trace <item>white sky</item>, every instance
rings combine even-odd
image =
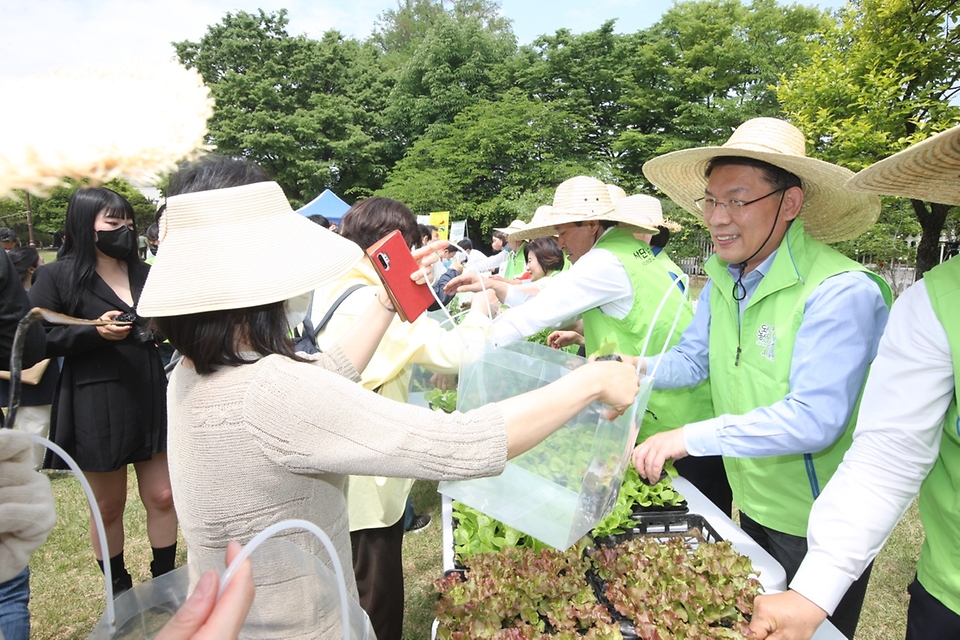
[[[171,41],[200,40],[209,24],[218,23],[226,12],[288,9],[288,33],[318,38],[326,30],[336,28],[346,35],[362,39],[370,34],[377,16],[386,9],[397,6],[396,0],[205,0],[0,0],[0,76],[37,74],[57,68],[106,63],[113,59],[163,59],[175,57]],[[538,36],[565,27],[576,33],[597,29],[606,19],[617,18],[617,32],[631,32],[651,26],[672,4],[672,0],[501,0],[502,13],[513,21],[513,29],[521,43],[528,43]],[[807,4],[833,9],[843,4],[843,0],[801,0]]]

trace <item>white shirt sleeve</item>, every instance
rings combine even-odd
[[[790,587],[831,614],[850,585],[877,554],[917,493],[938,456],[943,420],[955,390],[952,358],[945,330],[934,313],[923,280],[906,291],[894,305],[865,388],[853,443],[840,467],[813,506],[808,527],[808,553]]]
[[[556,275],[551,285],[519,306],[509,309],[494,320],[491,339],[496,346],[503,346],[527,337],[547,328],[557,328],[577,319],[585,311],[598,307],[605,313],[617,318],[623,318],[629,313],[633,303],[633,290],[631,282],[622,263],[610,251],[595,248],[590,250],[567,270]]]

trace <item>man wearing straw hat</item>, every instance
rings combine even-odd
[[[803,133],[784,121],[759,117],[742,124],[722,147],[705,147],[673,152],[646,162],[644,175],[683,208],[702,215],[717,251],[704,267],[710,278],[702,292],[695,319],[686,330],[679,346],[645,367],[658,366],[655,388],[677,388],[709,378],[717,417],[654,436],[635,449],[633,461],[642,476],[655,476],[667,458],[722,454],[744,530],[783,565],[791,581],[806,551],[807,518],[814,501],[835,471],[851,441],[859,396],[887,317],[892,294],[886,282],[825,244],[855,237],[873,225],[880,210],[878,197],[846,191],[843,186],[853,172],[806,156]],[[852,639],[869,575],[865,573],[837,608],[832,619],[840,631]]]
[[[914,580],[908,589],[911,596],[907,617],[906,640],[960,637],[960,557],[956,551],[960,517],[956,488],[960,480],[960,398],[956,383],[960,370],[960,260],[952,259],[925,274],[924,278],[904,292],[894,305],[866,385],[853,444],[829,485],[814,505],[808,528],[809,549],[787,593],[758,598],[751,628],[759,638],[809,639],[826,615],[833,610],[845,589],[871,562],[918,493],[925,539]],[[955,205],[960,203],[960,127],[954,127],[859,172],[846,185],[853,190]]]
[[[640,222],[636,211],[629,212],[616,208],[607,185],[594,177],[578,176],[558,185],[552,206],[539,208],[533,220],[521,231],[511,235],[512,239],[525,240],[558,234],[558,243],[573,264],[570,269],[554,276],[554,282],[534,297],[523,294],[516,288],[495,287],[498,294],[508,293],[500,300],[511,307],[494,320],[490,341],[499,347],[527,337],[547,328],[569,325],[581,318],[587,355],[597,352],[603,342],[614,345],[619,354],[640,355],[648,330],[652,329],[648,353],[658,353],[666,346],[674,346],[693,315],[689,302],[682,296],[663,267],[656,261],[648,245],[635,239],[633,233],[654,233],[656,228]],[[713,416],[708,383],[703,383],[689,388],[653,393],[641,428],[641,438]],[[683,461],[677,470],[729,515],[732,501],[719,458]],[[476,276],[468,273],[450,282],[448,291],[464,284],[463,290],[477,290]],[[659,210],[660,202],[651,196],[640,196],[646,209]],[[680,319],[671,337],[671,328],[679,307]],[[667,292],[666,303],[657,319],[657,309]]]

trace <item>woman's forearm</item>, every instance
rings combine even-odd
[[[381,288],[377,288],[375,298],[371,301],[363,315],[354,324],[340,339],[337,344],[357,370],[362,373],[374,354],[384,334],[396,315],[386,293]]]
[[[498,402],[506,421],[508,459],[512,458],[530,449],[571,419],[591,403],[599,399],[602,391],[602,382],[595,376],[588,375],[587,367],[581,367],[553,383],[536,390]]]

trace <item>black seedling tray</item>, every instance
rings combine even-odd
[[[642,506],[638,504],[633,505],[631,518],[637,520],[644,518],[651,515],[674,514],[685,514],[689,512],[689,507],[686,500],[682,500],[678,505],[658,505]]]
[[[704,517],[698,514],[682,513],[647,514],[637,520],[634,527],[622,534],[596,539],[595,543],[599,546],[614,546],[627,540],[642,536],[647,536],[659,539],[665,539],[679,536],[686,540],[691,549],[701,542],[719,542],[724,540],[707,521]]]

